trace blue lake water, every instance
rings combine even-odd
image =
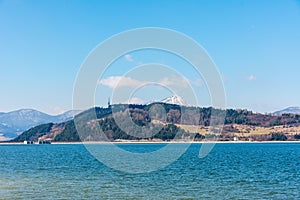
[[[255,143],[251,144],[217,144],[210,154],[201,160],[198,156],[201,144],[192,144],[182,157],[167,167],[161,170],[142,174],[130,174],[110,169],[90,155],[83,145],[0,145],[0,199],[300,199],[300,144],[288,143]],[[152,151],[161,148],[163,144],[125,144],[119,146],[129,151],[140,152]]]

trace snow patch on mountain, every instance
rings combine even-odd
[[[163,103],[171,104],[184,105],[186,104],[184,100],[181,96],[175,95],[173,95],[173,96],[166,98],[161,101]]]

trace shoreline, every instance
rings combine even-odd
[[[99,141],[96,141],[92,142],[53,142],[50,144],[55,145],[76,145],[95,144],[269,144],[273,143],[277,144],[292,143],[299,143],[300,145],[300,141],[123,141],[111,142]],[[30,144],[25,144],[22,142],[0,142],[0,145],[28,145]],[[31,144],[34,145],[39,145],[37,144]]]

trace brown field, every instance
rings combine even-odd
[[[235,124],[231,125],[225,125],[223,128],[223,132],[221,133],[228,134],[229,134],[233,136],[244,137],[255,135],[259,135],[275,133],[281,133],[289,135],[293,135],[298,134],[300,133],[300,126],[284,126],[264,127],[256,126],[242,125]],[[187,125],[177,124],[175,125],[183,129],[192,133],[199,133],[203,135],[205,135],[211,133],[211,131],[209,127],[201,126]]]

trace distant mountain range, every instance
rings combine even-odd
[[[73,116],[79,113],[79,111],[68,111],[62,114],[54,116],[32,109],[22,109],[20,110],[14,111],[6,113],[1,112],[0,115],[0,141],[2,140],[6,140],[14,138],[26,130],[27,130],[32,127],[42,124],[51,122],[56,123],[58,123],[70,120],[74,117]]]
[[[275,115],[287,114],[289,113],[296,114],[300,114],[300,107],[288,107],[288,108],[274,112]]]

